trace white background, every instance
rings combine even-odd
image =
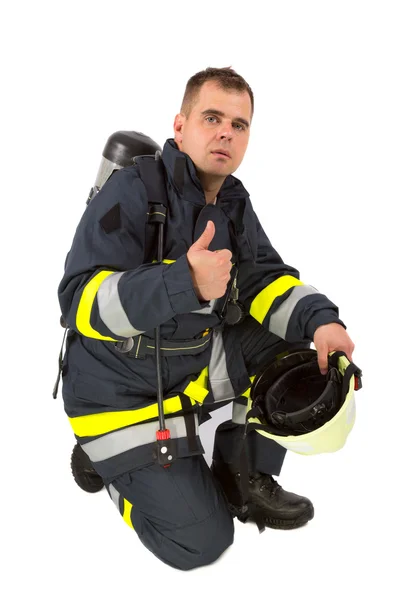
[[[398,223],[400,136],[399,106],[399,2],[379,1],[181,2],[81,2],[15,2],[1,11],[1,192],[2,206],[1,249],[2,265],[1,530],[3,598],[149,598],[252,597],[304,600],[372,597],[399,598],[398,569],[399,506],[398,485],[399,386],[398,381]],[[74,437],[63,411],[61,393],[56,401],[51,396],[62,337],[57,294],[66,255],[100,163],[102,150],[109,135],[120,129],[142,131],[162,145],[171,132],[188,77],[208,66],[231,66],[247,80],[255,93],[255,111],[248,154],[236,175],[243,181],[267,234],[285,261],[299,268],[302,280],[318,288],[336,303],[356,345],[354,360],[364,371],[364,389],[357,394],[357,422],[344,449],[336,454],[310,457],[288,454],[279,482],[287,489],[312,498],[316,516],[306,527],[291,532],[267,530],[259,536],[256,526],[237,524],[235,544],[212,566],[183,573],[166,566],[145,550],[118,514],[105,492],[88,496],[74,484],[68,468]],[[203,426],[206,457],[210,461],[213,430],[228,410]]]

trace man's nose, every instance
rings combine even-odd
[[[218,132],[218,138],[221,139],[232,139],[233,135],[233,131],[232,124],[230,123],[225,122],[221,124],[221,125]]]

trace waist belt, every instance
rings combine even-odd
[[[212,335],[211,330],[198,339],[184,340],[161,340],[161,353],[164,356],[179,355],[197,355],[204,351],[209,345]],[[144,335],[138,335],[133,338],[129,338],[122,342],[116,342],[114,345],[117,351],[123,353],[127,354],[127,356],[139,359],[143,359],[148,355],[155,355],[155,339]]]

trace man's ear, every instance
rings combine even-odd
[[[183,137],[183,131],[186,118],[182,113],[178,113],[180,114],[177,114],[174,120],[174,137],[175,141],[178,145],[182,143]]]

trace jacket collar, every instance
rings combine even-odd
[[[166,140],[162,153],[162,159],[166,169],[168,180],[179,196],[195,204],[205,206],[205,195],[194,164],[189,155],[179,150],[174,140],[171,138]],[[240,205],[249,196],[241,182],[230,174],[225,180],[217,197],[219,203],[227,212],[231,212],[228,207],[232,208],[234,204],[241,200]]]

